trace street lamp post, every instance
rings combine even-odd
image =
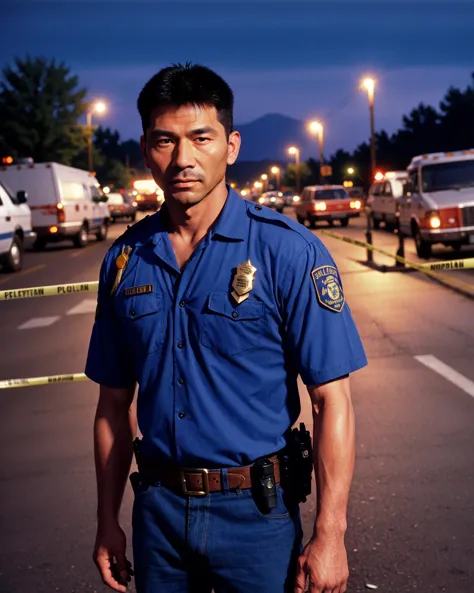
[[[322,169],[325,163],[324,156],[324,127],[321,122],[317,121],[313,121],[309,123],[309,129],[311,133],[318,136],[319,149],[320,171],[320,183],[323,184],[324,182],[324,176],[322,172]]]
[[[93,173],[93,157],[92,142],[93,138],[92,121],[92,114],[94,113],[101,114],[105,112],[106,108],[105,103],[101,102],[97,102],[89,105],[89,106],[86,112],[86,123],[88,134],[88,164],[89,172]]]
[[[268,176],[267,174],[263,174],[261,175],[261,179],[263,182],[263,187],[264,191],[266,191],[268,187]]]
[[[280,176],[281,172],[279,167],[275,166],[274,165],[271,169],[271,173],[276,176],[276,188],[278,192],[280,188]]]
[[[288,153],[295,156],[296,178],[296,192],[298,196],[300,192],[300,151],[297,147],[293,146],[288,149]]]
[[[370,132],[371,136],[370,143],[371,167],[371,176],[370,180],[372,181],[374,178],[376,170],[376,156],[375,133],[374,99],[375,91],[375,80],[372,78],[367,78],[362,81],[362,86],[367,90],[369,103],[370,121]]]

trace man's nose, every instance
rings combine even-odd
[[[192,167],[195,165],[194,151],[192,143],[190,140],[185,139],[176,144],[174,159],[176,166],[181,169]]]

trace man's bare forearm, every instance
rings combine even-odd
[[[315,535],[345,533],[347,526],[347,507],[354,469],[355,447],[355,428],[354,413],[350,393],[349,378],[347,377],[309,390],[313,402],[314,440],[314,463],[317,491],[317,507],[315,527]]]
[[[130,468],[133,454],[132,442],[136,432],[136,422],[135,409],[132,405],[134,389],[114,389],[102,386],[94,424],[94,441],[98,502],[98,507],[97,511],[99,524],[117,521]]]

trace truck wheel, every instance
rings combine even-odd
[[[83,248],[87,245],[88,239],[88,230],[85,224],[84,224],[79,231],[75,236],[73,240],[74,245],[79,248]]]
[[[106,222],[104,220],[101,225],[99,229],[96,234],[97,241],[103,241],[107,239],[108,230],[108,226]]]
[[[311,229],[316,229],[317,225],[316,224],[316,219],[311,217],[308,217],[309,225]]]
[[[432,247],[431,243],[425,241],[422,237],[418,226],[415,226],[414,231],[414,237],[417,255],[420,258],[425,259],[429,259],[432,254]]]
[[[7,271],[11,272],[15,272],[21,270],[23,265],[23,246],[21,240],[18,235],[14,235],[9,251],[4,260],[4,265]]]
[[[304,218],[297,214],[296,217],[298,223],[304,225],[305,220],[304,219]]]

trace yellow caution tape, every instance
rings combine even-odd
[[[361,241],[342,235],[321,229],[318,232],[329,237],[346,242],[350,244],[356,245],[367,250],[380,253],[423,273],[441,283],[449,287],[459,290],[472,296],[474,293],[474,285],[463,282],[453,278],[447,279],[441,278],[437,272],[441,272],[453,270],[474,269],[474,258],[470,258],[422,264],[410,261],[395,254]]]
[[[443,271],[469,269],[474,269],[474,258],[469,258],[422,264],[413,262],[387,251],[364,242],[353,239],[349,237],[323,230],[318,231],[324,235],[367,249],[380,253],[416,269],[420,271]]]
[[[98,292],[98,281],[90,282],[57,285],[7,290],[0,291],[0,301],[5,300],[10,300],[40,297],[64,295],[85,292]]]
[[[34,386],[54,384],[61,383],[86,381],[88,379],[84,373],[58,375],[41,377],[0,380],[0,389],[6,389],[19,387]]]

